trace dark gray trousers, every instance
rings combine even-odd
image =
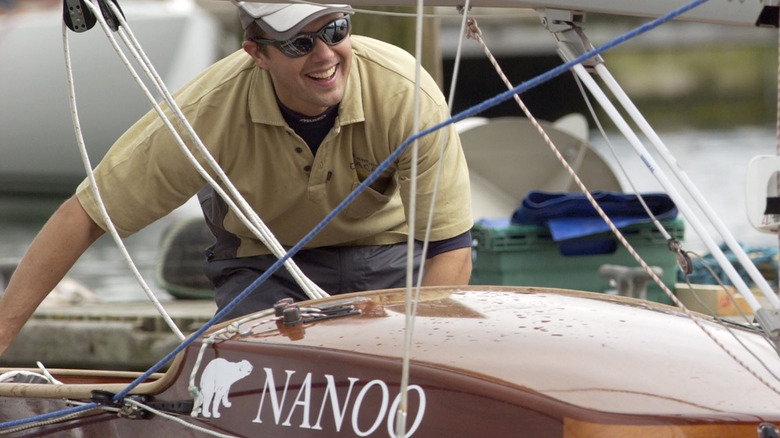
[[[299,251],[293,258],[307,277],[331,295],[406,286],[406,275],[407,243],[392,245],[317,248]],[[216,260],[207,260],[204,271],[215,287],[216,304],[220,310],[246,289],[275,263],[277,259],[274,255]],[[283,265],[253,290],[220,320],[224,321],[272,307],[279,299],[290,297],[297,301],[309,299]],[[415,246],[415,280],[419,267],[422,247],[418,242]]]

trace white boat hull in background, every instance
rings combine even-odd
[[[68,98],[62,35],[62,5],[56,2],[53,7],[14,12],[0,16],[0,106],[0,193],[29,194],[68,194],[84,178],[85,172],[77,147]],[[96,24],[94,28],[83,33],[68,32],[79,117],[93,168],[114,141],[136,120],[152,107],[118,57],[100,26]],[[140,2],[121,3],[128,24],[167,86],[173,91],[219,58],[223,32],[218,20],[192,3],[186,1]]]
[[[472,212],[475,220],[501,218],[509,218],[530,190],[572,192],[580,190],[568,171],[553,153],[534,125],[525,117],[508,117],[492,119],[474,117],[458,122],[457,127],[469,168],[472,197]],[[579,114],[571,114],[552,123],[540,122],[553,144],[587,187],[591,190],[622,191],[622,184],[608,164],[588,143],[588,126],[586,118]]]

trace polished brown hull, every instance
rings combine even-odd
[[[780,386],[755,359],[760,358],[775,374],[780,368],[780,358],[757,333],[736,327],[734,337],[708,318],[700,324],[756,374],[747,371],[683,314],[672,307],[597,294],[547,289],[470,286],[466,288],[424,288],[412,339],[406,429],[408,437],[476,436],[505,437],[592,437],[633,436],[739,437],[756,436],[760,424],[780,424],[780,396],[758,379]],[[200,341],[187,348],[164,375],[158,375],[134,391],[145,394],[147,404],[182,402],[184,409],[175,416],[208,429],[238,436],[326,437],[331,436],[395,436],[395,413],[400,400],[404,331],[405,292],[396,290],[351,295],[346,298],[363,312],[288,328],[276,323],[258,326],[249,334],[210,344],[196,365]],[[69,371],[70,375],[55,373],[66,385],[0,384],[0,414],[3,422],[55,411],[65,406],[63,398],[88,400],[92,388],[117,393],[132,376]],[[157,414],[134,420],[113,413],[93,413],[80,418],[20,431],[17,436],[202,436]],[[193,418],[186,403],[194,400],[187,386],[193,369],[202,394],[214,395]],[[344,296],[316,303],[344,302]],[[749,347],[755,356],[747,354],[739,342]],[[248,330],[252,322],[240,326],[239,331]]]

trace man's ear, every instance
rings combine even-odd
[[[244,40],[242,44],[243,50],[253,58],[256,65],[262,69],[267,70],[267,60],[265,55],[259,49],[256,43],[252,41],[248,41]]]

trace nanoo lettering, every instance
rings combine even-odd
[[[395,415],[401,398],[399,393],[392,398],[387,383],[378,379],[362,383],[359,378],[349,377],[347,382],[337,384],[333,375],[324,374],[326,386],[321,400],[315,400],[312,393],[312,373],[306,373],[302,381],[290,384],[296,370],[285,370],[285,382],[282,390],[278,389],[272,368],[265,368],[265,381],[257,412],[253,422],[305,429],[323,430],[323,420],[329,419],[326,424],[332,423],[338,433],[344,428],[350,428],[354,434],[360,437],[381,436],[385,433],[390,437],[395,437]],[[407,428],[405,437],[411,437],[422,423],[426,406],[426,399],[424,389],[417,385],[409,385],[407,392],[411,397],[414,392],[418,400],[416,412],[407,414],[412,421]],[[367,398],[380,401],[368,403]]]

